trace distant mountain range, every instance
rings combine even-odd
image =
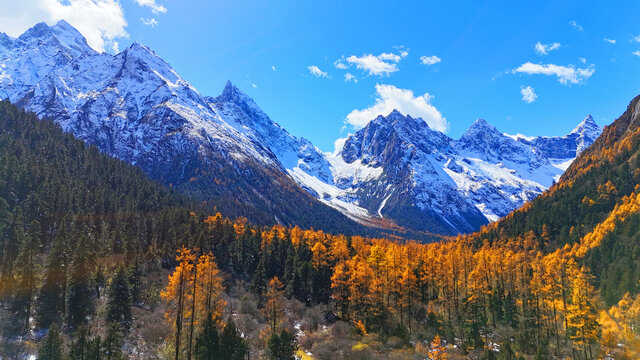
[[[293,136],[268,117],[251,98],[229,82],[219,97],[203,96],[151,50],[137,42],[117,55],[94,52],[80,33],[62,20],[54,26],[38,24],[16,39],[0,33],[0,96],[40,116],[53,119],[65,130],[98,147],[104,152],[138,166],[153,178],[210,204],[231,217],[241,215],[258,224],[280,223],[343,232],[363,226],[393,229],[400,227],[422,232],[450,235],[474,230],[505,215],[543,192],[558,178],[577,155],[595,141],[602,131],[589,115],[567,136],[530,138],[503,134],[484,120],[478,120],[458,141],[432,129],[422,120],[395,112],[375,118],[365,127],[349,137],[338,153],[324,153],[307,140]]]

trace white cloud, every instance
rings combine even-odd
[[[377,97],[374,105],[370,107],[360,110],[353,110],[346,118],[346,122],[357,128],[362,128],[370,121],[380,115],[386,116],[395,109],[404,114],[421,118],[433,129],[444,132],[448,129],[448,124],[446,120],[442,115],[430,102],[432,98],[431,94],[426,93],[420,96],[415,96],[411,90],[398,88],[392,85],[385,85],[377,84],[376,89]]]
[[[154,27],[158,25],[158,21],[154,18],[141,18],[143,25],[145,25],[149,26]]]
[[[587,61],[586,58],[580,57],[578,59],[582,64],[586,64]]]
[[[274,72],[276,71],[276,68],[277,67],[273,66],[271,67]]]
[[[613,39],[604,38],[603,40],[606,42],[613,44],[617,43],[616,42],[616,41],[617,40]]]
[[[583,31],[584,30],[582,26],[578,24],[575,20],[571,20],[569,23],[569,25],[573,27],[577,30],[579,31]]]
[[[167,12],[167,8],[162,5],[157,4],[155,0],[133,0],[134,2],[143,7],[147,7],[155,14],[163,14]]]
[[[255,85],[257,84],[251,83],[251,85],[253,88],[257,88],[259,86]]]
[[[432,56],[424,56],[420,57],[420,60],[422,64],[430,66],[431,65],[441,62],[441,58],[438,57],[434,55]]]
[[[348,68],[349,66],[345,64],[344,63],[342,60],[337,60],[334,62],[334,66],[338,69],[342,69],[343,70]]]
[[[369,54],[365,54],[361,56],[352,55],[348,57],[344,57],[334,62],[334,66],[339,69],[345,70],[354,65],[359,69],[371,75],[384,76],[389,76],[390,74],[399,70],[397,64],[409,54],[407,49],[402,49],[398,54],[394,53],[384,53],[377,55]]]
[[[344,145],[351,134],[350,133],[345,137],[336,139],[334,143],[334,150],[333,155],[337,155],[344,147]]]
[[[640,57],[640,50],[637,50],[632,53],[632,54],[637,56]]]
[[[535,45],[535,51],[540,55],[546,55],[551,51],[559,49],[561,46],[561,44],[556,42],[555,43],[547,44],[543,44],[539,42],[538,41]]]
[[[344,74],[345,83],[346,82],[352,81],[356,83],[357,83],[358,80],[357,79],[354,75],[348,72]]]
[[[595,67],[592,65],[587,68],[577,68],[573,65],[567,66],[561,66],[553,64],[535,64],[528,62],[511,71],[514,73],[537,74],[552,76],[550,75],[555,75],[560,83],[565,84],[569,83],[574,84],[578,84],[583,82],[591,76],[595,71]]]
[[[530,86],[526,86],[526,87],[522,86],[521,88],[522,100],[526,103],[530,103],[534,102],[537,98],[537,94],[536,94],[534,89]]]
[[[401,56],[396,54],[390,53],[383,53],[378,56],[378,58],[381,60],[387,60],[395,62],[399,62],[402,58]]]
[[[360,57],[353,55],[345,59],[349,64],[355,64],[357,68],[369,73],[369,75],[387,76],[392,73],[398,71],[397,63],[388,62],[378,56],[375,56],[371,54],[366,54]]]
[[[321,70],[315,65],[310,65],[312,66],[308,66],[307,68],[312,75],[316,77],[321,77],[328,78],[328,73]]]
[[[15,38],[37,23],[42,22],[52,25],[63,19],[80,31],[87,40],[88,44],[96,50],[101,52],[108,48],[118,47],[116,39],[129,36],[125,30],[127,24],[123,10],[118,0],[0,0],[0,30]]]

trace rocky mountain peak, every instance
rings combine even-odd
[[[573,129],[571,133],[584,134],[588,133],[601,132],[601,130],[591,115],[589,115]]]
[[[215,102],[228,103],[234,103],[238,105],[245,102],[253,102],[253,100],[236,86],[232,82],[228,80],[226,83],[224,88],[221,94],[216,98],[215,97]]]
[[[463,135],[462,138],[476,138],[479,136],[495,136],[502,137],[503,135],[496,127],[488,123],[485,119],[479,118],[471,125]]]
[[[76,29],[64,20],[60,20],[56,25],[50,26],[43,22],[37,24],[18,37],[18,41],[25,44],[30,44],[34,42],[40,43],[50,43],[56,40],[59,45],[72,53],[76,57],[89,53],[97,53],[88,44],[83,35]]]

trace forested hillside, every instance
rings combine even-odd
[[[497,359],[637,359],[640,353],[640,299],[637,295],[640,195],[635,108],[636,99],[627,111],[631,116],[625,135],[595,151],[586,151],[576,164],[584,164],[533,203],[479,233],[431,244],[339,235],[282,226],[263,228],[194,207],[127,165],[107,157],[65,134],[55,125],[0,103],[2,187],[2,224],[1,313],[3,357],[18,358],[37,353],[43,359],[109,359],[132,358],[195,359],[293,359],[293,353],[304,359]],[[605,139],[620,131],[618,121],[604,131]]]

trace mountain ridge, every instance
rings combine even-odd
[[[251,98],[229,81],[217,97],[203,96],[152,50],[137,42],[115,55],[97,53],[86,45],[86,40],[65,21],[52,26],[38,24],[16,39],[4,36],[0,42],[0,96],[39,116],[54,119],[67,131],[95,145],[108,154],[140,167],[153,178],[204,201],[210,201],[230,216],[246,216],[258,224],[280,223],[327,229],[358,228],[354,221],[372,227],[398,226],[422,232],[433,232],[449,235],[477,230],[481,225],[497,219],[543,192],[564,171],[543,155],[559,149],[578,154],[578,139],[587,145],[598,132],[573,132],[564,140],[531,141],[507,137],[483,119],[468,129],[475,134],[456,140],[430,128],[422,119],[405,116],[396,110],[385,116],[379,116],[346,140],[342,150],[335,154],[324,153],[305,138],[292,135],[270,118]],[[568,164],[572,158],[561,157],[559,164]],[[313,210],[301,211],[302,204]],[[320,219],[332,222],[327,227]]]

